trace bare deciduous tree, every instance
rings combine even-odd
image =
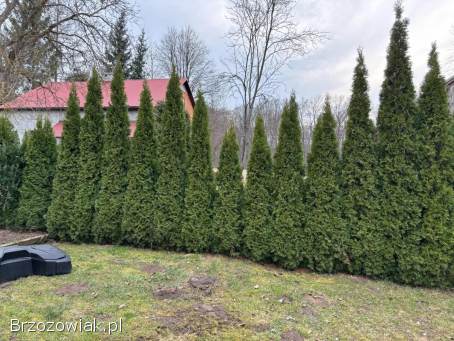
[[[225,108],[221,108],[210,106],[208,107],[209,121],[209,127],[211,140],[212,160],[213,166],[217,167],[219,163],[219,158],[222,145],[223,138],[225,134],[233,122],[231,118],[231,112]]]
[[[283,99],[270,97],[259,101],[255,109],[257,115],[261,115],[263,118],[268,141],[273,154],[277,146],[280,120],[285,102]]]
[[[326,98],[320,95],[310,98],[302,98],[299,107],[299,117],[302,133],[302,140],[304,151],[304,159],[307,160],[307,157],[310,152],[310,148],[312,140],[313,133],[317,120],[323,111],[325,99]],[[336,134],[339,145],[341,149],[345,137],[345,133],[347,118],[347,112],[349,99],[342,95],[336,95],[334,96],[330,96],[330,101],[333,115],[336,122]]]
[[[209,58],[209,51],[205,44],[194,30],[189,25],[179,30],[174,27],[170,27],[167,32],[161,40],[156,51],[155,57],[159,69],[162,74],[167,75],[171,73],[173,65],[175,66],[177,73],[182,77],[186,78],[190,84],[194,92],[201,90],[206,94],[210,89],[209,83],[214,73],[212,61]]]
[[[34,1],[20,0],[6,0],[0,7],[0,82],[2,86],[2,92],[0,96],[0,102],[8,100],[21,91],[35,84],[43,83],[54,79],[63,79],[75,70],[84,70],[100,61],[104,51],[105,40],[111,27],[119,13],[125,10],[132,12],[128,0],[38,0]],[[55,59],[51,64],[45,59],[52,55]],[[40,22],[38,26],[31,24]],[[37,67],[30,67],[31,63]]]
[[[345,139],[345,134],[347,119],[349,100],[350,99],[342,95],[338,95],[330,98],[331,105],[334,118],[336,122],[336,134],[340,150],[342,147],[343,143]]]
[[[295,0],[230,0],[230,5],[228,9],[228,18],[231,22],[233,27],[227,36],[230,42],[231,57],[224,61],[227,71],[222,74],[224,80],[229,84],[230,88],[241,101],[241,114],[242,134],[240,138],[240,156],[244,167],[246,159],[246,153],[250,142],[248,138],[254,118],[254,108],[258,99],[265,96],[277,87],[277,77],[284,66],[292,57],[304,55],[318,43],[325,36],[320,32],[310,28],[303,29],[299,28],[293,15]]]
[[[324,96],[317,96],[310,98],[302,98],[300,102],[299,109],[299,121],[301,126],[304,157],[305,162],[307,161],[307,157],[310,151],[311,142],[314,128],[318,118],[321,114],[323,109],[324,100]]]

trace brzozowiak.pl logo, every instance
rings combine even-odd
[[[122,333],[123,329],[122,319],[121,318],[117,321],[106,322],[104,321],[99,321],[95,318],[88,320],[81,319],[73,321],[21,321],[18,319],[10,319],[10,331],[14,333],[43,333],[47,332],[52,333],[52,332],[71,333],[106,333],[109,335],[116,333]]]

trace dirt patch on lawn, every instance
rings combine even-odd
[[[183,288],[171,287],[167,287],[169,288],[160,288],[156,290],[153,292],[153,296],[157,299],[163,300],[166,299],[176,299],[188,296],[188,292]]]
[[[89,290],[89,286],[87,284],[81,283],[77,283],[79,284],[70,284],[62,287],[56,290],[56,294],[64,296],[65,295],[76,295],[85,292]]]
[[[0,285],[0,289],[5,288],[6,288],[12,285],[12,282],[4,282],[6,283],[1,283]]]
[[[13,231],[5,229],[0,229],[0,245],[8,244],[18,242],[22,240],[27,239],[34,237],[43,237],[43,239],[46,235],[45,233],[37,231],[35,232],[32,231],[28,232],[23,232]]]
[[[160,287],[153,291],[153,295],[155,299],[164,300],[170,300],[183,298],[184,299],[195,299],[200,300],[203,296],[207,296],[211,294],[215,288],[216,280],[217,278],[203,275],[198,275],[190,278],[186,283],[181,286],[177,287]]]
[[[177,310],[173,315],[167,316],[160,316],[156,318],[160,328],[167,330],[174,334],[180,335],[189,334],[194,334],[198,336],[207,335],[214,331],[218,331],[230,327],[243,325],[239,319],[235,317],[230,313],[221,305],[200,304],[195,304],[188,308]]]
[[[365,276],[353,275],[349,275],[351,276],[348,276],[352,281],[362,283],[370,281],[370,279]]]
[[[311,293],[307,293],[309,294],[304,294],[304,300],[309,304],[313,306],[324,307],[326,307],[330,305],[330,303],[328,299],[324,296]]]
[[[297,330],[290,330],[285,332],[281,335],[281,341],[304,341],[304,339]]]
[[[216,282],[216,278],[214,277],[202,275],[197,275],[199,276],[194,276],[189,279],[188,283],[191,287],[200,291],[204,294],[207,295],[211,294],[214,289]]]

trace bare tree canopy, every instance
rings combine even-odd
[[[104,51],[105,40],[113,23],[120,13],[131,10],[128,0],[4,0],[0,6],[0,82],[1,86],[0,103],[13,97],[19,92],[53,79],[63,79],[74,71],[80,72],[100,61]]]
[[[302,98],[299,107],[299,117],[302,133],[302,141],[304,149],[304,158],[306,163],[308,154],[309,153],[312,140],[313,133],[317,120],[323,111],[325,100],[324,96],[319,95],[311,98]],[[345,133],[347,118],[347,109],[348,111],[349,98],[342,95],[329,96],[333,115],[336,122],[336,135],[340,149],[345,138]]]
[[[209,51],[205,44],[194,30],[189,25],[179,30],[174,27],[170,27],[159,43],[155,56],[160,72],[165,75],[169,75],[172,71],[172,67],[175,66],[177,73],[182,77],[186,78],[189,82],[193,91],[202,90],[206,93],[209,90],[207,85],[211,78],[213,73],[212,61],[209,58]]]
[[[293,14],[294,12],[295,0],[230,0],[230,6],[228,10],[228,18],[231,22],[233,27],[227,36],[230,42],[231,57],[224,62],[227,69],[223,76],[236,96],[241,99],[241,106],[242,136],[240,136],[240,155],[243,166],[245,165],[249,141],[247,137],[254,119],[254,108],[258,98],[265,96],[277,87],[277,77],[282,69],[292,57],[305,55],[323,38],[324,34],[311,28],[299,29]]]

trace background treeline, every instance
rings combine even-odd
[[[36,128],[26,136],[21,147],[11,124],[4,118],[0,118],[1,166],[1,226],[47,230],[53,238],[77,242],[118,243],[150,248],[243,255],[256,261],[273,262],[288,269],[303,266],[322,273],[346,272],[415,285],[438,287],[454,287],[454,124],[449,112],[445,81],[441,75],[436,46],[432,47],[428,60],[428,70],[418,98],[413,84],[407,40],[407,21],[398,5],[389,46],[376,127],[369,117],[371,107],[368,95],[367,70],[363,53],[359,51],[355,67],[344,142],[341,149],[336,138],[336,122],[329,97],[325,98],[324,108],[314,127],[310,151],[305,161],[297,103],[294,95],[285,103],[281,117],[277,143],[273,156],[267,140],[263,118],[259,116],[256,121],[246,179],[242,179],[238,144],[235,129],[230,128],[223,138],[218,171],[213,174],[207,106],[202,93],[198,93],[192,122],[184,111],[177,72],[173,69],[165,100],[160,110],[153,110],[150,91],[145,87],[142,92],[135,136],[128,141],[128,122],[122,63],[117,63],[112,81],[110,108],[104,113],[101,104],[100,78],[94,69],[89,82],[84,117],[80,120],[79,105],[74,90],[70,95],[62,140],[58,154],[49,121],[39,121]]]

